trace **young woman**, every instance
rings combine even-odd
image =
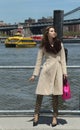
[[[58,95],[62,95],[63,93],[63,78],[66,78],[67,76],[66,62],[65,58],[65,54],[63,45],[59,39],[57,38],[57,34],[54,28],[55,27],[49,26],[51,27],[47,27],[44,32],[41,45],[40,46],[39,50],[35,67],[33,74],[30,79],[30,81],[34,81],[35,77],[39,75],[41,65],[43,57],[45,57],[45,61],[42,68],[39,78],[38,84],[36,89],[36,93],[37,95],[35,109],[33,125],[34,126],[38,125],[39,115],[41,105],[43,97],[43,95],[52,95],[52,99],[53,103],[52,102],[53,111],[52,126],[53,127],[57,125],[58,108]]]

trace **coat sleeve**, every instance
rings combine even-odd
[[[33,70],[33,75],[38,76],[40,71],[40,69],[42,62],[43,56],[44,52],[43,54],[43,49],[41,49],[43,48],[39,49],[36,62],[34,72]]]
[[[61,55],[61,60],[62,70],[63,74],[67,74],[67,70],[66,61],[66,57],[64,47],[62,43]]]

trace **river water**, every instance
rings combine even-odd
[[[38,79],[37,79],[32,83],[28,81],[28,80],[31,75],[33,71],[33,69],[0,69],[0,110],[30,110],[34,109],[35,101],[35,96],[36,98],[35,91],[36,87]],[[36,59],[38,50],[38,46],[34,48],[6,48],[4,44],[2,43],[0,43],[0,66],[34,66],[35,64]],[[80,106],[79,99],[80,96],[79,95],[80,89],[79,84],[80,84],[78,79],[80,76],[79,71],[80,73],[80,71],[78,68],[77,70],[69,69],[68,72],[69,77],[69,81],[71,85],[72,97],[69,101],[63,102],[65,101],[62,101],[61,97],[59,97],[60,103],[59,108],[61,109],[65,109],[78,110]],[[64,47],[68,49],[68,60],[67,64],[68,66],[73,65],[80,65],[80,44],[74,44],[70,43],[72,44],[64,44]],[[49,96],[45,96],[43,100],[42,107],[42,109],[52,109],[51,102],[51,97]],[[77,77],[76,79],[74,78]]]

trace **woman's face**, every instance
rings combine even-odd
[[[48,33],[48,37],[51,38],[55,38],[57,35],[54,28],[50,28]]]

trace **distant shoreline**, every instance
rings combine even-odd
[[[71,38],[65,38],[64,40],[63,38],[63,43],[80,43],[80,38],[75,38],[77,39],[73,38],[69,39]]]
[[[80,43],[80,38],[65,38],[63,39],[63,43]],[[0,37],[0,41],[1,43],[4,43],[5,40],[7,37]],[[34,40],[38,42],[37,40]],[[39,41],[39,42],[41,42]]]

